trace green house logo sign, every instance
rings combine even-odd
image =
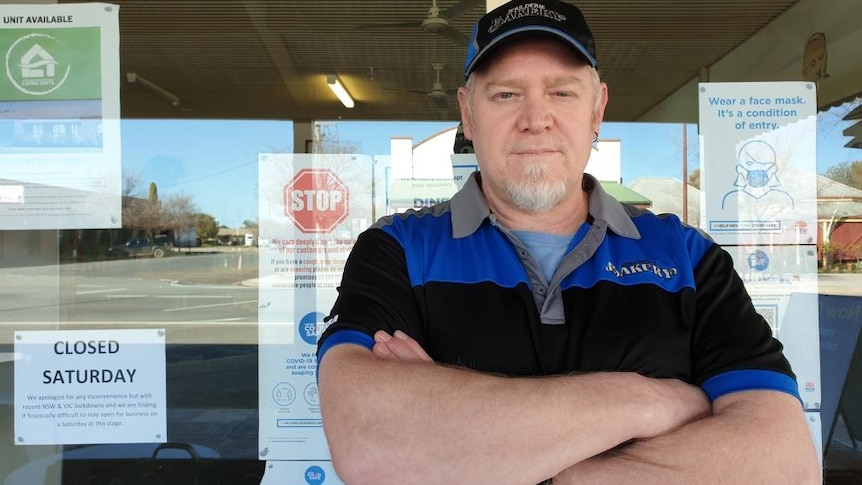
[[[71,68],[67,60],[66,50],[60,41],[50,35],[38,33],[33,33],[17,39],[6,52],[5,61],[6,75],[16,89],[26,94],[39,96],[51,93],[61,87],[67,81]]]

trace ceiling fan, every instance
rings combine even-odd
[[[456,91],[455,89],[445,89],[439,75],[445,67],[444,63],[434,62],[436,63],[432,63],[432,67],[436,73],[436,77],[434,82],[430,91],[405,90],[390,88],[383,88],[387,90],[399,91],[408,93],[421,94],[431,100],[436,108],[442,110],[448,110],[449,108],[448,97]]]
[[[428,98],[430,98],[438,109],[449,109],[448,102],[449,92],[445,90],[440,79],[440,74],[445,66],[443,63],[432,63],[432,67],[436,73],[436,79],[432,86],[431,91],[427,93]]]
[[[361,24],[356,26],[355,29],[360,30],[386,28],[420,27],[424,31],[440,34],[458,44],[465,45],[469,42],[469,38],[453,27],[451,25],[449,21],[461,14],[481,4],[484,5],[483,0],[461,0],[456,4],[441,12],[436,0],[432,0],[432,4],[428,11],[427,16],[421,21],[396,22],[392,23],[381,23]]]

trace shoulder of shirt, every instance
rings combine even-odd
[[[404,212],[391,214],[378,219],[369,229],[381,229],[395,225],[410,224],[418,221],[426,216],[439,217],[450,212],[450,201],[445,201],[431,206],[414,209],[410,209]]]
[[[669,229],[678,231],[683,234],[693,235],[697,235],[710,242],[714,242],[709,234],[700,228],[681,220],[677,214],[671,213],[655,213],[646,209],[629,204],[623,203],[621,205],[640,231],[662,227]]]

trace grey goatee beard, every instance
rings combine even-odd
[[[552,178],[549,174],[545,165],[536,163],[527,165],[523,169],[521,179],[508,184],[507,189],[508,196],[514,205],[525,212],[539,212],[553,208],[564,199],[566,192],[566,186],[562,180]]]

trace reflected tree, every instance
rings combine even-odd
[[[219,225],[215,218],[210,215],[203,213],[197,213],[193,215],[195,229],[199,237],[204,241],[212,240],[218,235]]]
[[[700,189],[700,169],[698,168],[690,172],[688,178],[688,184],[693,187]]]
[[[862,189],[862,161],[844,161],[832,166],[825,170],[823,175],[830,179],[858,189]]]

